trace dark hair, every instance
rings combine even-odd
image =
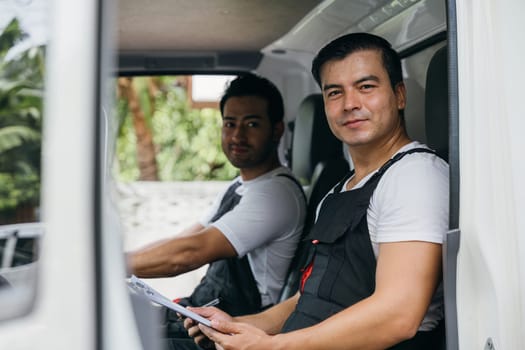
[[[322,88],[321,83],[320,72],[324,64],[331,60],[340,60],[357,51],[366,50],[377,50],[381,52],[383,64],[388,74],[393,90],[397,84],[403,81],[401,63],[399,56],[388,41],[378,36],[367,33],[351,33],[340,37],[332,41],[322,48],[312,62],[311,72],[318,85]]]
[[[250,73],[246,73],[237,77],[229,83],[220,101],[220,108],[221,114],[223,114],[226,101],[231,97],[254,96],[260,97],[266,100],[268,105],[268,115],[272,125],[283,120],[284,114],[284,108],[282,96],[277,88],[273,83],[266,79]]]

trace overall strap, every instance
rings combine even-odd
[[[402,152],[396,154],[381,166],[381,167],[366,183],[372,183],[379,180],[388,169],[395,163],[401,159],[405,156],[409,154],[416,153],[428,153],[432,154],[437,155],[436,152],[430,149],[424,148],[419,147]],[[334,188],[334,193],[340,192],[346,181],[354,175],[355,171],[352,169]]]
[[[281,173],[276,175],[277,176],[281,176],[289,179],[294,183],[295,183],[300,190],[303,196],[304,201],[307,202],[307,198],[302,186],[297,179],[293,176],[289,174],[284,173]]]
[[[241,181],[237,181],[230,185],[230,186],[225,193],[221,200],[221,202],[217,211],[210,221],[211,222],[215,222],[225,214],[230,211],[240,202],[241,196],[236,193],[236,189],[241,185]]]

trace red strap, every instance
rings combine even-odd
[[[300,292],[303,293],[305,284],[307,280],[310,276],[312,272],[313,267],[313,263],[315,258],[313,258],[311,262],[304,268],[301,271],[303,272],[301,277],[300,284]],[[317,245],[319,242],[319,240],[315,239],[311,241],[313,245]]]
[[[307,267],[303,269],[300,284],[300,292],[303,293],[305,284],[307,280],[310,276],[312,272],[313,266],[313,259],[312,261]]]

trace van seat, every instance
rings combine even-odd
[[[334,159],[342,156],[342,143],[332,133],[328,125],[324,111],[324,106],[323,99],[321,94],[313,94],[306,97],[302,102],[299,108],[294,124],[290,161],[292,171],[302,184],[306,186],[310,185],[315,168],[321,163],[329,159]]]
[[[325,115],[322,94],[314,94],[305,98],[301,104],[295,122],[292,144],[291,170],[304,186],[307,199],[307,213],[302,235],[303,239],[311,228],[315,220],[316,209],[320,201],[333,186],[346,175],[349,170],[349,165],[344,157],[342,143],[333,134],[330,129]],[[290,265],[288,275],[282,290],[280,300],[285,300],[297,292],[302,269],[308,254],[309,242],[301,241]]]
[[[448,82],[447,59],[447,51],[446,46],[437,50],[430,61],[427,71],[425,94],[425,128],[427,141],[426,142],[428,146],[436,151],[439,156],[448,161],[449,136],[448,107]]]
[[[425,125],[427,141],[426,142],[429,147],[435,150],[438,155],[448,162],[449,150],[449,107],[448,82],[447,46],[445,46],[436,51],[430,61],[427,69],[427,73],[425,91]],[[440,340],[440,344],[436,344],[436,349],[446,350],[446,322],[442,330],[444,330]],[[446,270],[444,268],[444,278],[446,274]],[[444,293],[447,294],[446,288]]]

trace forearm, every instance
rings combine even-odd
[[[275,334],[279,333],[288,317],[294,310],[299,298],[299,292],[297,294],[283,302],[276,305],[263,312],[257,314],[237,317],[233,318],[237,322],[242,322],[250,324],[264,331],[268,334]]]
[[[197,233],[192,234],[188,236],[174,238],[142,249],[128,255],[128,261],[131,271],[140,277],[166,277],[175,276],[198,268],[203,265],[222,258],[231,257],[236,256],[236,251],[227,239],[217,228],[211,226],[203,229]]]
[[[149,246],[131,253],[127,255],[128,264],[132,273],[140,277],[152,278],[161,277],[169,277],[178,275],[195,269],[206,263],[198,258],[198,251],[191,245],[186,243],[180,239],[162,241],[157,244]]]
[[[385,301],[381,301],[376,298],[370,297],[314,326],[285,334],[279,334],[272,339],[272,349],[303,350],[316,349],[343,349],[347,350],[358,349],[385,349],[413,336],[420,321],[411,319],[411,315],[400,312]]]

